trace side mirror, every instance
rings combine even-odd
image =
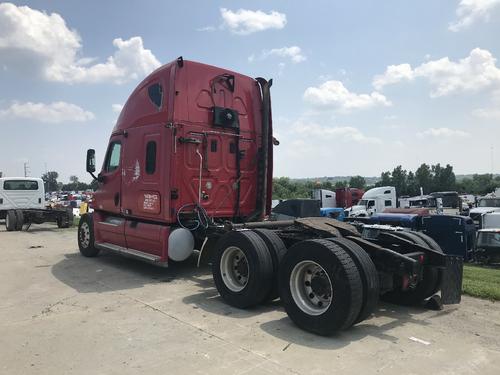
[[[86,171],[91,174],[95,172],[95,163],[96,165],[95,156],[95,150],[93,149],[89,149],[87,150],[86,163]]]

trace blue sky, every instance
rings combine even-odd
[[[358,174],[372,176],[401,164],[408,169],[416,169],[422,162],[454,165],[456,173],[499,172],[500,138],[500,54],[500,0],[395,1],[367,1],[190,1],[178,2],[156,1],[43,1],[0,3],[0,171],[10,176],[23,174],[23,162],[29,162],[31,175],[38,176],[47,169],[59,171],[63,182],[74,174],[88,181],[84,168],[85,150],[93,146],[101,160],[119,109],[138,82],[155,68],[181,55],[185,58],[223,67],[256,77],[274,78],[272,93],[275,133],[281,144],[275,150],[275,176],[306,177]]]

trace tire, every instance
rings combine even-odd
[[[58,217],[56,221],[57,223],[58,228],[69,228],[71,225],[72,227],[73,218],[73,214],[69,212],[66,212],[66,213]]]
[[[320,335],[327,336],[351,326],[359,315],[363,298],[363,286],[358,268],[348,253],[335,243],[324,239],[313,239],[299,242],[290,247],[282,261],[279,272],[279,284],[280,296],[289,317],[296,325],[305,330]]]
[[[273,278],[273,264],[271,256],[265,242],[258,234],[250,230],[228,232],[220,238],[216,245],[214,260],[212,267],[213,278],[217,289],[222,298],[230,305],[242,309],[251,307],[262,303],[269,294],[272,286]]]
[[[22,210],[15,210],[16,219],[15,230],[17,231],[21,231],[24,223],[24,215]]]
[[[88,257],[94,257],[98,255],[100,251],[99,249],[95,248],[95,241],[93,223],[93,218],[92,214],[85,214],[80,217],[77,236],[78,238],[78,244],[80,252],[83,256]]]
[[[413,234],[417,235],[419,237],[427,243],[429,247],[430,248],[442,254],[444,254],[439,244],[432,238],[428,235],[424,233],[420,232],[414,232]],[[443,277],[443,270],[441,269],[437,269],[438,279],[430,295],[431,296],[435,294],[440,290]]]
[[[268,295],[264,301],[273,301],[279,297],[278,276],[279,266],[282,260],[285,255],[287,250],[285,245],[279,236],[274,232],[270,230],[266,229],[257,229],[252,230],[259,235],[263,239],[266,244],[268,250],[272,260],[273,270],[273,277],[272,286],[270,291]]]
[[[8,231],[12,231],[16,230],[17,222],[17,216],[14,210],[9,210],[7,213],[5,220],[6,230]]]
[[[430,297],[434,294],[434,290],[439,281],[438,276],[438,270],[427,266],[424,266],[421,280],[413,290],[406,291],[398,290],[394,290],[383,295],[383,299],[389,302],[405,305],[419,305],[426,299]],[[394,234],[401,238],[408,240],[418,245],[430,248],[427,242],[413,232],[394,232]]]
[[[358,268],[360,274],[363,287],[363,298],[360,312],[354,322],[356,324],[366,319],[372,315],[378,305],[380,292],[379,276],[376,268],[372,260],[362,247],[352,241],[342,238],[330,238],[328,240],[342,247],[350,256]]]

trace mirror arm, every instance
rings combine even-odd
[[[96,175],[92,172],[88,172],[92,177],[94,180],[98,180],[99,182],[99,180],[98,176],[94,176]]]

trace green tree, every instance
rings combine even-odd
[[[358,175],[356,176],[352,176],[349,181],[349,186],[355,188],[364,189],[364,188],[366,185],[366,181],[364,177]]]
[[[433,178],[431,168],[426,164],[424,163],[416,170],[415,175],[415,181],[418,188],[422,187],[424,192],[424,194],[428,194],[432,192],[433,184]]]
[[[57,180],[59,176],[57,171],[49,171],[45,173],[41,176],[41,177],[45,184],[45,188],[47,192],[57,191],[58,189],[58,182]]]
[[[388,186],[392,185],[392,182],[391,173],[388,171],[381,173],[381,179],[374,185],[378,187],[384,186]]]
[[[395,187],[397,195],[399,196],[408,194],[407,183],[407,171],[402,169],[402,165],[398,165],[392,172],[391,185]]]
[[[337,181],[334,186],[335,189],[340,188],[344,188],[348,186],[348,182],[344,180],[340,181]]]

